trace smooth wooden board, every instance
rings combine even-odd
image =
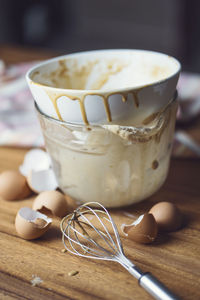
[[[8,202],[0,198],[0,299],[100,299],[142,299],[146,300],[151,298],[138,285],[137,281],[125,270],[119,265],[115,263],[91,260],[72,256],[68,253],[60,252],[63,248],[59,226],[59,220],[54,220],[54,224],[43,237],[35,241],[26,241],[19,238],[16,233],[14,225],[15,216],[19,207],[32,205],[33,197],[22,201]],[[130,223],[133,221],[123,213],[127,212],[137,215],[145,212],[157,201],[174,201],[185,215],[185,227],[174,233],[160,235],[155,243],[151,245],[140,245],[122,237],[125,252],[129,259],[136,263],[142,270],[151,272],[183,299],[199,300],[200,296],[199,290],[200,280],[200,264],[199,260],[200,250],[200,223],[200,187],[199,182],[200,160],[196,159],[190,160],[172,160],[170,172],[167,181],[160,191],[149,199],[139,204],[121,209],[111,211],[115,221],[119,225],[125,222]],[[7,169],[17,169],[22,160],[26,150],[6,148],[0,148],[0,172]],[[38,286],[32,287],[31,282],[33,274],[38,276],[44,281]],[[79,271],[78,275],[71,277],[67,275],[71,271]]]

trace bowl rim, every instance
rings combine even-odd
[[[27,82],[50,90],[50,91],[66,93],[77,95],[89,94],[90,95],[100,95],[115,94],[125,92],[132,91],[140,89],[147,87],[153,87],[161,84],[179,75],[181,71],[181,63],[175,58],[164,53],[155,51],[138,49],[103,49],[99,50],[95,50],[83,51],[72,53],[67,54],[55,57],[41,62],[30,68],[26,74],[26,78]],[[98,53],[101,52],[136,52],[151,53],[155,55],[160,55],[164,57],[168,57],[168,58],[173,60],[177,68],[175,72],[163,79],[155,81],[151,83],[147,84],[143,84],[137,85],[133,87],[118,88],[114,89],[107,89],[103,90],[99,89],[71,89],[52,87],[53,86],[43,84],[33,80],[31,76],[37,69],[43,67],[56,61],[62,60],[66,58],[77,57],[75,56],[86,55],[93,53]]]
[[[34,99],[34,103],[35,109],[38,115],[40,115],[44,118],[51,122],[53,122],[61,126],[63,126],[69,128],[84,128],[87,130],[91,130],[91,128],[102,130],[103,129],[107,129],[108,127],[106,126],[118,126],[121,128],[128,129],[126,128],[131,128],[135,130],[135,135],[139,134],[140,135],[141,130],[141,126],[137,126],[132,125],[130,126],[114,124],[96,124],[98,123],[90,124],[84,124],[73,122],[69,122],[64,120],[60,120],[48,115],[41,110],[38,105],[36,101]],[[147,132],[143,132],[143,135],[153,135],[155,130],[159,129],[159,127],[163,124],[161,124],[163,119],[166,112],[170,106],[177,102],[178,97],[178,93],[177,90],[176,90],[173,96],[164,108],[160,111],[158,115],[157,122],[155,125],[149,127],[149,126],[144,125],[143,128],[147,128]],[[151,129],[151,131],[148,130]]]

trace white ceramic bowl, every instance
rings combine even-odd
[[[129,125],[129,119],[134,120],[133,125],[141,124],[143,120],[152,114],[157,112],[167,105],[174,95],[180,71],[180,63],[174,58],[167,55],[151,51],[137,50],[99,50],[72,54],[54,58],[41,63],[34,67],[28,72],[26,77],[33,96],[40,110],[51,117],[65,121],[80,124],[100,124],[115,123],[125,125]]]

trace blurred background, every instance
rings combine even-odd
[[[181,60],[184,71],[200,72],[200,20],[199,16],[200,6],[200,1],[196,0],[170,0],[166,1],[156,0],[59,0],[0,0],[0,45],[8,44],[21,46],[38,47],[48,49],[61,53],[68,53],[77,51],[107,48],[133,48],[154,50],[163,52],[176,57]]]

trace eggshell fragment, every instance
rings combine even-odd
[[[162,231],[174,231],[180,228],[182,224],[182,217],[181,213],[178,209],[173,203],[167,202],[160,202],[155,205],[150,209],[149,213],[151,213],[154,217],[158,225],[159,230]]]
[[[28,151],[24,158],[23,164],[21,166],[20,164],[19,171],[20,171],[22,175],[27,176],[29,175],[30,171],[34,170],[35,171],[39,171],[49,169],[51,166],[51,161],[50,157],[48,153],[40,149],[33,149],[29,151]]]
[[[20,174],[20,172],[13,170],[7,170],[0,174],[0,196],[6,200],[11,201],[22,199],[28,197],[31,193],[31,191],[27,184],[26,179],[23,175]]]
[[[122,230],[126,236],[138,243],[146,244],[150,243],[154,241],[157,235],[158,230],[157,228],[157,224],[152,214],[143,214],[145,215],[141,215],[136,221],[129,225],[123,224],[122,226]]]
[[[18,212],[16,216],[15,223],[15,227],[18,234],[21,238],[28,240],[30,240],[38,238],[44,234],[48,229],[52,222],[52,219],[49,218],[45,215],[39,212],[33,210],[27,207],[22,207]]]
[[[34,199],[33,206],[32,205],[33,210],[36,210],[41,212],[45,212],[47,208],[53,215],[60,217],[64,217],[67,213],[68,212],[68,208],[66,200],[64,195],[61,193],[57,191],[45,191],[41,193]]]
[[[27,179],[28,184],[32,191],[39,193],[45,191],[50,191],[55,190],[58,186],[57,181],[55,177],[55,175],[52,169],[46,169],[48,170],[34,171],[32,170],[28,176]]]

